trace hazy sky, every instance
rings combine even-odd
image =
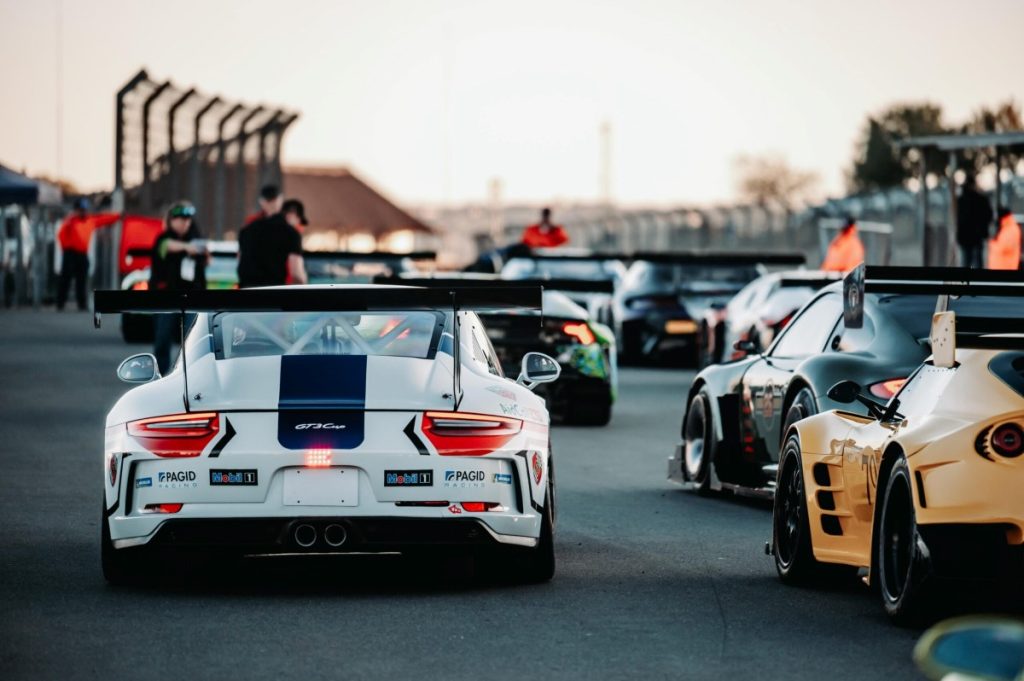
[[[892,102],[927,99],[943,104],[949,121],[964,119],[976,106],[1024,96],[1024,0],[982,0],[972,3],[937,0],[760,0],[686,1],[506,0],[238,1],[63,1],[63,174],[86,189],[112,185],[114,91],[141,66],[153,76],[250,102],[284,104],[303,112],[286,139],[285,162],[346,163],[397,200],[437,202],[485,199],[490,178],[501,177],[508,200],[594,199],[599,193],[599,125],[605,119],[612,125],[612,195],[622,202],[712,202],[733,196],[732,159],[741,153],[782,152],[794,165],[820,172],[825,191],[838,192],[864,116]],[[0,0],[0,163],[54,175],[58,157],[56,140],[57,0]]]

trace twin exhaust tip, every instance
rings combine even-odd
[[[293,531],[293,539],[298,546],[304,548],[310,548],[315,545],[321,535],[326,545],[332,548],[339,548],[347,541],[347,532],[343,526],[334,523],[326,525],[321,533],[314,525],[304,523],[296,526]]]

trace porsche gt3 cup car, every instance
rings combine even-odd
[[[515,372],[525,355],[530,352],[540,352],[553,356],[562,368],[559,381],[537,387],[537,394],[546,398],[549,411],[564,424],[605,426],[610,421],[618,387],[617,356],[614,337],[609,328],[594,321],[585,309],[571,301],[562,291],[581,283],[575,280],[546,279],[502,280],[491,275],[471,273],[459,273],[445,277],[420,277],[376,278],[377,283],[435,287],[478,286],[502,288],[526,285],[544,286],[542,310],[497,310],[481,312],[488,335],[504,371],[510,375]],[[582,282],[589,291],[592,282]],[[557,290],[548,290],[549,285]]]
[[[769,347],[774,339],[791,320],[803,305],[814,296],[815,292],[840,278],[839,274],[817,271],[798,270],[766,274],[747,285],[725,305],[712,305],[705,314],[701,330],[701,367],[762,352]]]
[[[437,547],[461,547],[495,563],[496,571],[524,581],[549,580],[554,571],[554,474],[547,409],[530,388],[558,378],[558,363],[536,352],[526,356],[518,380],[504,378],[477,311],[511,307],[540,308],[540,288],[431,290],[405,287],[312,286],[232,291],[159,292],[101,291],[95,295],[97,312],[197,312],[175,368],[165,377],[156,376],[152,355],[128,358],[118,372],[125,381],[145,383],[124,394],[106,418],[102,552],[104,575],[115,584],[139,575],[150,557],[194,549],[244,554],[366,552],[408,552]]]
[[[595,321],[606,324],[611,322],[611,299],[614,292],[621,284],[626,272],[622,257],[611,254],[594,253],[584,249],[557,248],[553,249],[534,249],[528,254],[519,254],[507,261],[500,272],[503,279],[526,281],[549,280],[544,290],[558,290],[565,294],[575,303],[584,308]]]
[[[1019,591],[1024,557],[1024,417],[1024,323],[1019,306],[1024,294],[1024,279],[1018,276],[1015,284],[1003,286],[1003,295],[1012,296],[1019,307],[1015,318],[963,317],[947,311],[935,315],[932,345],[935,354],[910,377],[899,393],[885,405],[860,393],[860,386],[851,381],[838,382],[829,392],[835,402],[867,405],[870,415],[835,410],[800,421],[788,430],[780,462],[773,518],[773,554],[779,575],[785,582],[806,582],[837,566],[867,569],[869,582],[878,586],[886,612],[898,622],[905,622],[938,603],[959,580],[992,580]],[[970,287],[956,284],[942,287],[951,294]]]
[[[650,360],[696,364],[699,356],[699,333],[705,312],[713,305],[723,305],[747,284],[765,273],[765,264],[800,265],[805,261],[802,254],[760,254],[754,255],[719,253],[637,253],[612,301],[613,326],[619,347],[620,358],[625,361]]]
[[[876,398],[888,400],[930,352],[928,341],[930,317],[937,303],[935,290],[916,282],[980,276],[958,268],[867,267],[866,274],[868,286],[857,307],[863,320],[860,328],[849,328],[844,312],[843,281],[828,286],[802,308],[764,354],[706,368],[697,374],[688,392],[682,418],[681,437],[668,466],[669,479],[700,490],[724,490],[767,497],[773,494],[779,453],[790,426],[804,417],[842,406],[827,395],[829,387],[843,379],[855,380]],[[950,304],[950,309],[975,317],[1006,316],[1016,310],[1020,302],[986,295],[986,288],[978,284]]]

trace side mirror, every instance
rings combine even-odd
[[[754,341],[747,339],[736,340],[733,346],[734,351],[742,352],[747,354],[755,352],[757,350],[757,346]]]
[[[522,358],[521,372],[516,382],[532,390],[537,384],[552,382],[560,376],[561,367],[554,359],[542,353],[536,352],[529,352]]]
[[[123,382],[135,384],[151,382],[161,377],[157,364],[155,356],[147,353],[130,356],[124,360],[117,369],[117,376]]]
[[[838,403],[847,404],[855,402],[860,394],[861,388],[859,384],[851,380],[845,380],[837,383],[829,388],[827,395],[830,399]]]
[[[927,678],[936,680],[954,677],[960,679],[1003,679],[1010,681],[1020,678],[1020,674],[1024,667],[1024,626],[1018,621],[1006,618],[961,617],[942,622],[925,632],[914,648],[914,661]]]

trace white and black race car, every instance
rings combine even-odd
[[[191,321],[178,362],[167,376],[157,375],[152,355],[130,356],[117,371],[120,379],[141,384],[123,395],[106,418],[102,558],[104,576],[112,583],[134,581],[153,557],[179,556],[186,551],[256,555],[290,553],[403,552],[449,547],[467,550],[514,580],[543,581],[553,577],[554,476],[547,409],[531,388],[559,377],[558,363],[539,352],[525,356],[518,379],[506,378],[476,310],[541,307],[541,288],[490,290],[335,285],[230,291],[97,291],[96,312],[176,313]]]

